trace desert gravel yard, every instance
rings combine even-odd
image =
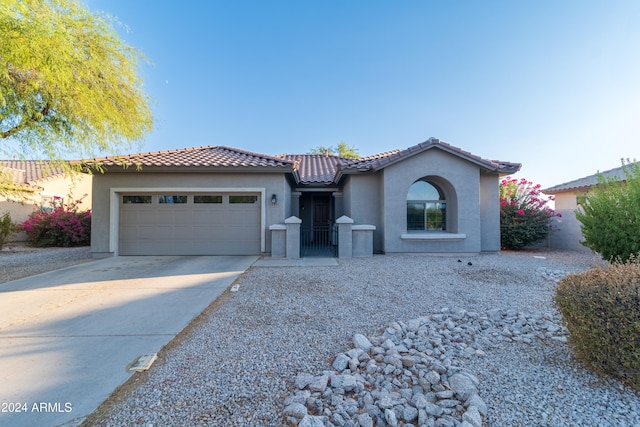
[[[92,261],[90,247],[61,248],[35,248],[27,246],[23,243],[9,243],[0,250],[0,284],[13,280],[81,263]]]
[[[567,273],[583,271],[599,263],[595,256],[571,252],[525,251],[471,256],[382,255],[371,258],[340,260],[337,266],[311,267],[252,267],[236,280],[237,292],[228,290],[159,354],[159,358],[149,371],[135,375],[87,420],[86,425],[97,426],[139,425],[144,426],[283,426],[294,420],[283,416],[285,405],[297,391],[296,378],[301,373],[319,375],[331,370],[337,354],[353,349],[353,334],[379,335],[393,322],[405,324],[414,319],[436,313],[450,313],[460,309],[481,314],[502,309],[516,313],[537,313],[560,323],[551,303],[557,278]],[[577,366],[563,340],[535,340],[530,344],[502,338],[497,345],[485,348],[475,356],[449,361],[474,373],[479,380],[479,394],[488,408],[484,421],[485,426],[640,426],[640,400],[635,393],[613,381],[599,379]],[[334,407],[325,406],[326,425],[363,425],[339,416]],[[441,422],[421,425],[474,425],[443,418]],[[393,425],[394,420],[373,417],[374,425]],[[399,417],[395,425],[420,425],[416,419],[410,423]]]

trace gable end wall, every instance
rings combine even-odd
[[[388,253],[399,252],[480,252],[482,248],[481,213],[480,204],[480,175],[478,166],[441,150],[433,149],[421,153],[389,167],[385,168],[383,191],[384,216],[382,221],[384,229],[383,251]],[[456,194],[447,201],[448,219],[448,231],[467,235],[461,240],[430,241],[426,240],[402,240],[401,235],[407,233],[406,216],[406,197],[410,186],[417,180],[426,176],[436,176],[448,182]]]

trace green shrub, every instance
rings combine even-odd
[[[90,245],[91,215],[91,211],[78,212],[77,207],[78,200],[75,204],[61,206],[53,204],[50,210],[42,208],[29,215],[29,219],[20,224],[20,228],[27,233],[27,244],[38,247],[48,247],[55,246],[59,247],[82,246]]]
[[[563,316],[570,334],[569,343],[577,359],[587,367],[597,373],[609,375],[640,391],[640,263],[637,258],[632,258],[625,263],[617,263],[604,267],[594,268],[582,274],[568,275],[560,282],[555,295],[555,302]]]
[[[0,218],[0,249],[7,243],[9,238],[16,230],[16,226],[13,222],[8,212],[5,212]]]
[[[582,232],[585,240],[582,244],[599,253],[605,259],[612,262],[619,258],[628,259],[630,255],[640,253],[640,164],[627,162],[623,167],[626,179],[622,181],[614,179],[605,179],[601,174],[598,178],[598,184],[580,202],[580,209],[576,211],[576,218],[582,223]]]
[[[548,236],[551,225],[551,218],[560,215],[547,206],[548,199],[542,195],[539,184],[535,185],[531,182],[523,178],[519,180],[506,177],[500,183],[500,226],[501,248],[506,249],[519,249],[542,241]]]

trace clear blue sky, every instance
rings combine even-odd
[[[141,67],[147,91],[154,100],[155,129],[142,144],[139,151],[154,151],[208,145],[226,145],[266,154],[305,153],[317,146],[335,146],[341,141],[356,147],[363,156],[415,145],[433,136],[485,158],[523,163],[520,175],[546,187],[620,166],[620,158],[640,158],[640,1],[578,1],[386,1],[281,0],[259,1],[200,1],[84,0],[91,10],[108,12],[129,28],[117,27],[122,38],[147,56],[152,64]]]

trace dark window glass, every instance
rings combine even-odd
[[[150,195],[124,195],[123,198],[123,203],[126,204],[151,204],[152,202],[152,196]]]
[[[250,204],[257,203],[258,197],[259,196],[237,196],[231,195],[233,196],[229,196],[229,203],[232,204]]]
[[[221,204],[222,202],[222,196],[220,195],[198,195],[194,196],[194,203],[199,204]]]
[[[424,203],[407,203],[407,230],[424,230],[425,214],[425,208]]]
[[[446,229],[446,204],[441,202],[439,203],[427,203],[426,216],[426,229],[430,231],[442,231]]]
[[[163,204],[183,204],[187,203],[187,196],[185,195],[162,195],[158,196],[158,203]]]

